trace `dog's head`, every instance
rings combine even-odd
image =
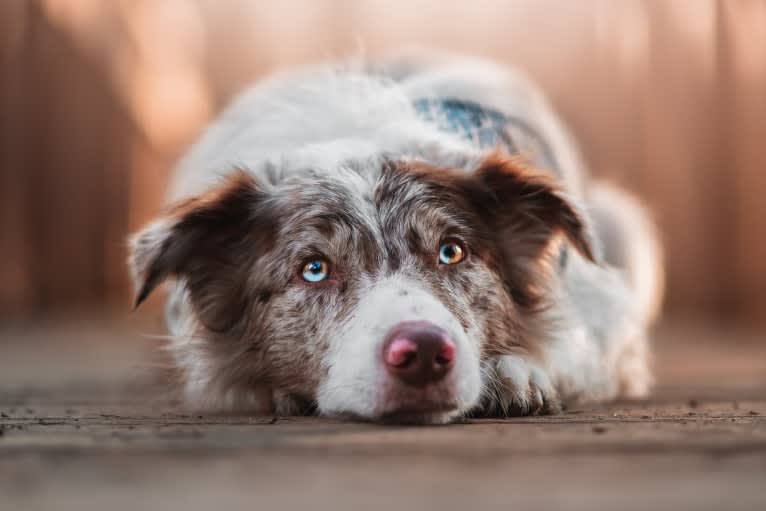
[[[132,263],[139,291],[138,304],[166,277],[176,277],[186,288],[206,351],[210,378],[232,387],[268,385],[291,397],[315,403],[321,413],[344,414],[379,420],[442,422],[473,409],[484,389],[483,362],[499,353],[536,350],[535,339],[529,336],[527,320],[544,306],[547,273],[555,239],[563,236],[586,257],[592,257],[581,217],[549,179],[515,161],[495,155],[473,172],[437,168],[421,162],[395,162],[335,169],[331,172],[304,171],[274,183],[258,183],[246,173],[234,173],[225,183],[203,195],[179,204],[132,239]]]

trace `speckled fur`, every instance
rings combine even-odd
[[[409,56],[374,65],[323,66],[266,81],[239,99],[190,152],[180,166],[167,211],[131,239],[131,264],[140,302],[164,279],[173,280],[167,311],[171,354],[182,373],[185,398],[191,407],[209,410],[331,414],[381,420],[417,401],[448,405],[405,419],[420,422],[444,422],[464,414],[499,415],[558,412],[562,401],[612,398],[620,394],[640,396],[649,388],[646,329],[650,320],[645,295],[656,302],[659,286],[643,282],[641,297],[633,292],[625,261],[599,261],[603,241],[590,223],[589,210],[589,186],[573,145],[541,96],[514,73],[472,60],[455,59],[418,67]],[[438,95],[446,90],[524,115],[548,139],[563,165],[560,180],[499,151],[482,151],[425,123],[412,112],[410,98],[425,91]],[[444,385],[420,391],[406,389],[388,379],[378,357],[383,336],[399,320],[427,318],[448,331],[458,347],[458,362]],[[304,262],[320,256],[332,262],[331,278],[316,284],[305,283],[298,275]],[[453,266],[438,265],[438,247],[447,239],[458,239],[468,250],[467,260]],[[655,239],[639,205],[630,202],[633,223],[620,226],[626,234]],[[659,258],[643,252],[642,278],[658,278]],[[562,270],[558,265],[561,244],[569,245],[570,263]],[[622,204],[617,191],[605,207],[619,217]],[[636,217],[643,223],[633,234]]]

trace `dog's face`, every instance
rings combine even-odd
[[[289,398],[315,404],[321,413],[349,415],[376,420],[444,422],[477,406],[486,382],[482,374],[483,362],[492,356],[517,350],[535,351],[534,339],[525,332],[527,318],[538,310],[544,297],[546,257],[557,234],[564,234],[585,256],[591,256],[580,216],[546,178],[518,164],[495,156],[471,173],[410,162],[394,162],[336,169],[331,172],[304,171],[267,186],[240,172],[216,189],[175,207],[133,238],[133,268],[140,287],[138,303],[166,276],[175,276],[184,283],[205,344],[210,377],[222,388],[268,386]]]

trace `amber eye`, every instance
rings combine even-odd
[[[449,241],[441,244],[439,251],[439,260],[440,264],[447,264],[449,265],[461,262],[465,257],[465,252],[462,246],[458,243],[454,241]]]
[[[326,260],[318,259],[307,262],[303,267],[301,274],[303,279],[308,282],[313,283],[319,282],[325,280],[329,275],[329,265]]]

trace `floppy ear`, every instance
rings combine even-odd
[[[553,255],[550,248],[558,237],[562,236],[586,259],[595,262],[590,233],[583,216],[575,205],[565,197],[552,179],[546,175],[527,166],[521,160],[493,154],[474,172],[481,191],[476,205],[491,227],[507,268],[512,294],[522,306],[535,307],[541,299],[542,289],[539,277],[545,273],[545,257]]]
[[[243,257],[253,254],[245,245],[257,241],[253,238],[260,232],[255,225],[258,206],[263,196],[252,177],[241,171],[227,177],[224,183],[202,195],[183,202],[171,208],[166,214],[131,237],[129,263],[137,292],[135,306],[140,305],[161,282],[170,276],[184,277],[196,309],[206,309],[218,302],[231,308],[231,300],[239,302],[241,297],[236,296],[242,286],[240,275]]]

